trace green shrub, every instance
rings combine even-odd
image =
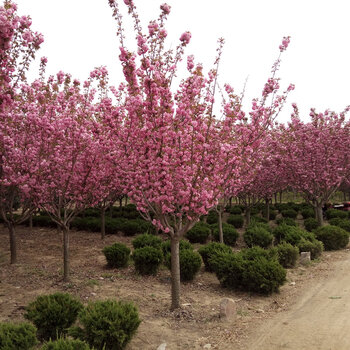
[[[251,219],[251,223],[263,223],[267,224],[268,222],[268,221],[265,217],[257,216],[252,216]]]
[[[123,224],[121,228],[121,231],[127,236],[132,236],[138,234],[144,233],[145,231],[143,226],[141,225],[139,220],[126,220]]]
[[[269,247],[272,243],[273,241],[273,235],[267,230],[263,227],[259,226],[250,226],[245,232],[243,238],[248,247],[251,247],[256,245],[265,248]]]
[[[313,209],[311,208],[304,208],[301,210],[301,214],[303,218],[304,219],[313,218],[315,217],[315,213]]]
[[[142,248],[135,249],[132,256],[135,264],[135,269],[139,274],[144,275],[152,275],[156,274],[160,265],[162,261],[163,257],[161,249],[149,246],[146,246]]]
[[[296,219],[298,212],[293,209],[284,209],[286,210],[282,210],[281,213],[284,218],[289,218]]]
[[[77,339],[76,340],[72,339],[66,339],[62,338],[55,341],[50,341],[47,343],[45,343],[41,350],[92,350],[87,343]]]
[[[33,215],[32,220],[33,226],[38,227],[50,227],[54,228],[58,226],[57,225],[48,215]],[[26,225],[29,225],[29,219],[26,223]]]
[[[122,268],[127,266],[128,264],[130,253],[130,248],[128,248],[125,244],[119,243],[114,243],[113,245],[105,247],[102,251],[104,254],[106,258],[108,266],[114,268]]]
[[[337,209],[327,209],[325,213],[327,220],[329,220],[333,218],[337,218],[346,219],[348,217],[348,213],[346,211],[342,211]]]
[[[34,323],[34,324],[38,330],[38,337],[43,340],[56,339],[66,334],[69,327],[76,321],[78,313],[83,307],[80,301],[77,300],[67,293],[62,293],[58,292],[53,294],[40,296],[26,307],[26,312],[24,317]]]
[[[349,232],[348,232],[341,228],[336,226],[329,225],[327,226],[323,226],[318,228],[314,231],[317,239],[323,242],[325,250],[338,250],[346,247],[349,242]]]
[[[278,256],[278,260],[281,265],[285,268],[291,268],[295,266],[298,258],[299,253],[299,249],[289,243],[284,242],[276,246]]]
[[[271,233],[272,231],[272,229],[268,223],[260,222],[258,222],[252,221],[247,227],[246,229],[249,229],[253,227],[257,227],[262,228]]]
[[[243,211],[242,211],[241,207],[237,206],[232,206],[230,209],[229,207],[227,211],[231,214],[237,215],[241,215]]]
[[[137,236],[132,242],[134,249],[142,248],[146,246],[149,246],[160,249],[160,248],[162,244],[162,239],[159,237],[154,235],[148,234],[144,234]]]
[[[286,203],[275,203],[275,207],[280,213],[282,210],[286,210],[290,209],[290,206]]]
[[[263,257],[269,260],[274,260],[278,261],[278,257],[276,248],[266,249],[262,249],[264,248],[257,246],[256,246],[249,248],[245,248],[240,251],[240,253],[245,260],[254,260],[258,258],[256,257]]]
[[[235,228],[231,225],[226,223],[222,223],[223,233],[223,237],[224,243],[228,245],[233,246],[235,245],[239,235]],[[212,231],[213,237],[215,241],[219,241],[219,228],[216,224]]]
[[[310,240],[314,239],[315,238],[313,234],[302,229],[298,227],[285,225],[281,225],[276,227],[273,231],[273,235],[274,235],[277,242],[279,243],[283,241],[284,241],[293,245],[297,245],[299,241],[303,238]]]
[[[346,219],[334,218],[332,219],[330,219],[329,222],[330,225],[337,226],[349,232],[350,232],[350,220]]]
[[[227,219],[227,223],[234,226],[236,228],[242,228],[244,223],[244,219],[242,215],[230,215]]]
[[[294,202],[288,202],[287,205],[289,209],[292,209],[296,211],[297,213],[300,210],[301,206],[302,205]]]
[[[127,219],[119,217],[120,218],[111,218],[107,216],[106,215],[105,222],[105,228],[106,234],[117,234],[118,232],[122,232],[125,224],[127,221]]]
[[[275,220],[277,215],[277,213],[274,209],[273,211],[270,207],[269,214],[269,220]],[[266,218],[266,209],[264,209],[263,212],[263,217]]]
[[[38,343],[36,336],[37,329],[31,324],[27,323],[20,323],[16,324],[12,323],[0,323],[0,350],[28,350],[32,349]]]
[[[213,256],[219,252],[224,252],[228,253],[232,252],[230,247],[225,244],[214,242],[212,242],[208,244],[199,248],[198,252],[201,256],[205,266],[206,271],[210,272],[214,271],[209,261]]]
[[[140,321],[137,309],[132,303],[110,300],[98,301],[90,304],[79,313],[78,320],[82,327],[72,327],[70,330],[70,335],[77,339],[80,339],[87,342],[90,346],[97,349],[114,350],[120,350],[124,349],[135,333],[141,321]]]
[[[311,259],[313,260],[318,258],[322,253],[324,249],[323,243],[320,241],[315,239],[311,240],[308,240],[304,238],[300,238],[302,239],[298,242],[297,247],[298,247],[300,252],[310,252],[311,254]]]
[[[311,217],[308,218],[304,220],[304,225],[306,230],[311,232],[312,231],[321,225],[319,223],[315,218]]]
[[[283,225],[283,224],[291,226],[297,226],[297,224],[295,220],[291,218],[279,218],[277,219],[276,220],[276,224],[279,225]]]
[[[201,257],[199,253],[189,249],[180,250],[179,254],[180,264],[180,277],[181,281],[192,281],[199,270],[202,262]],[[165,264],[171,271],[171,255],[172,254],[168,253],[165,259]]]
[[[208,213],[206,222],[209,224],[213,224],[218,222],[218,214],[216,210],[210,210]]]
[[[78,214],[79,217],[101,217],[101,209],[99,208],[86,208],[84,211]]]
[[[260,214],[261,209],[257,207],[252,207],[250,210],[251,217],[252,216]]]
[[[197,222],[186,234],[186,238],[192,243],[202,243],[202,244],[206,242],[211,232],[210,225],[207,223],[201,222]]]
[[[169,253],[171,253],[171,241],[169,240],[167,240],[162,243],[162,247],[163,255],[165,256]],[[191,243],[186,240],[180,240],[179,245],[179,250],[181,250],[188,249],[193,250],[193,245],[192,247]]]

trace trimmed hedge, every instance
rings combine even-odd
[[[206,222],[210,225],[211,224],[217,223],[218,221],[218,214],[216,210],[210,210],[208,213]]]
[[[226,211],[230,213],[231,214],[237,215],[241,215],[243,212],[241,208],[241,207],[234,205],[236,206],[232,206],[232,207],[227,209]]]
[[[295,267],[299,255],[299,251],[298,247],[296,247],[288,243],[283,242],[275,247],[277,251],[278,259],[279,263],[285,268],[291,268]]]
[[[105,247],[102,251],[104,254],[106,258],[108,266],[114,268],[122,268],[127,266],[129,260],[131,249],[124,244],[120,243],[114,243],[113,245]]]
[[[311,217],[308,218],[304,220],[304,225],[306,230],[311,232],[312,231],[320,226],[319,222],[315,218]]]
[[[160,249],[162,244],[162,240],[160,237],[153,235],[145,233],[136,237],[132,242],[134,249],[142,248],[146,246],[149,246]]]
[[[162,261],[163,257],[161,249],[150,246],[146,246],[141,248],[135,249],[132,256],[134,261],[135,269],[139,274],[144,275],[155,275],[157,272]]]
[[[315,218],[315,213],[313,209],[311,208],[304,208],[301,210],[301,214],[303,218],[303,219],[314,218]]]
[[[348,245],[349,241],[349,232],[348,232],[341,228],[336,226],[329,225],[327,226],[323,226],[318,228],[314,231],[317,239],[323,242],[325,250],[338,250],[344,248]]]
[[[350,232],[350,220],[346,219],[336,218],[332,218],[334,219],[330,219],[329,222],[330,225],[337,226],[349,232]]]
[[[225,244],[214,242],[212,242],[208,244],[199,248],[198,252],[201,256],[205,266],[206,271],[210,272],[214,271],[209,261],[214,255],[220,252],[232,253],[232,251],[230,247]]]
[[[171,253],[171,241],[169,240],[167,240],[163,242],[161,247],[162,249],[163,255],[165,256],[169,253]],[[193,249],[193,247],[191,243],[186,240],[181,239],[179,243],[179,249],[180,251],[186,249],[194,250]]]
[[[226,223],[222,223],[223,233],[223,237],[224,243],[228,245],[233,246],[235,245],[239,235],[235,228],[231,225]],[[213,238],[215,241],[219,241],[219,229],[218,225],[214,225],[216,226],[212,226],[212,232]]]
[[[282,210],[281,213],[284,218],[289,218],[296,219],[296,218],[298,214],[298,212],[296,210],[292,209],[284,209],[286,210]]]
[[[273,241],[273,236],[265,227],[255,225],[253,226],[248,227],[243,236],[244,240],[248,247],[259,246],[265,248],[270,247]]]
[[[279,225],[283,225],[283,224],[291,226],[298,226],[295,220],[291,218],[280,218],[276,219],[276,224]]]
[[[67,334],[67,329],[76,321],[78,314],[83,308],[82,303],[66,293],[59,292],[49,295],[43,295],[38,297],[25,308],[26,312],[24,317],[34,323],[38,331],[37,332],[39,338],[44,340],[55,339],[59,338]]]
[[[186,234],[186,238],[192,243],[199,243],[204,244],[207,240],[211,232],[210,225],[207,223],[201,222],[197,222]]]
[[[37,329],[33,325],[28,323],[23,322],[18,324],[14,323],[0,323],[0,350],[29,350],[33,349],[38,342],[36,336]]]
[[[348,217],[348,213],[345,211],[340,210],[336,209],[327,209],[325,213],[327,220],[334,218],[346,219]]]
[[[80,340],[76,339],[66,339],[62,338],[55,341],[48,341],[50,342],[44,344],[42,348],[39,350],[92,350],[94,349],[90,348],[88,344]]]
[[[78,317],[81,327],[71,327],[69,334],[75,338],[87,342],[90,346],[97,349],[112,350],[123,350],[129,342],[139,326],[140,321],[137,309],[133,303],[111,300],[105,301],[97,301],[93,303],[89,303],[87,307],[80,312]]]
[[[300,238],[302,239],[298,242],[297,246],[300,252],[310,252],[311,254],[311,260],[318,259],[316,258],[320,257],[324,249],[323,243],[320,241],[315,239],[311,240],[308,240],[304,238]]]
[[[234,226],[236,228],[242,228],[244,223],[244,219],[242,215],[230,215],[227,219],[227,223]]]

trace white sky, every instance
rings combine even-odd
[[[174,49],[182,32],[189,30],[192,34],[192,40],[186,50],[186,54],[194,54],[196,61],[203,63],[205,69],[210,69],[215,58],[217,38],[223,36],[226,41],[220,71],[220,84],[227,82],[233,86],[238,93],[242,90],[246,77],[249,76],[245,97],[245,111],[249,110],[252,97],[260,98],[263,86],[270,73],[272,64],[279,54],[278,48],[283,36],[291,35],[291,44],[283,55],[280,73],[282,90],[292,83],[296,85],[279,120],[284,121],[289,118],[292,102],[297,102],[303,119],[307,120],[310,107],[314,107],[319,111],[327,109],[342,111],[350,102],[350,72],[349,23],[350,3],[346,0],[201,0],[167,0],[172,7],[167,27],[169,34],[167,44]],[[19,15],[30,15],[33,21],[32,28],[42,33],[46,39],[37,56],[37,62],[40,56],[47,56],[49,61],[47,72],[53,74],[60,70],[70,73],[76,78],[84,81],[94,67],[106,65],[110,73],[110,83],[117,86],[122,78],[118,59],[119,51],[119,43],[115,34],[117,29],[108,4],[108,0],[16,0]],[[166,0],[134,0],[145,30],[149,20],[158,18],[159,6]],[[133,38],[132,26],[129,21],[125,22],[126,36]],[[33,64],[30,77],[35,77],[38,67]],[[127,18],[123,1],[119,0],[120,7]]]

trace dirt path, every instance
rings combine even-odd
[[[292,305],[288,311],[280,313],[268,320],[265,320],[263,325],[257,328],[245,349],[254,350],[297,349],[300,350],[350,350],[350,254],[344,254],[344,258],[336,262],[330,273],[324,276],[316,282],[309,283],[298,299],[296,303]]]

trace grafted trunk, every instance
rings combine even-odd
[[[17,243],[16,238],[15,227],[12,222],[8,222],[7,225],[9,231],[10,247],[10,258],[11,264],[13,264],[17,263]]]
[[[101,239],[103,240],[105,237],[105,215],[106,209],[107,208],[103,207],[101,209]]]
[[[179,238],[177,237],[171,237],[171,293],[172,299],[171,310],[174,310],[180,307],[180,270],[179,247]]]
[[[66,282],[69,281],[70,276],[69,251],[69,229],[65,227],[64,229],[63,227],[63,256],[64,270],[64,274],[63,272],[64,278],[62,279]]]

